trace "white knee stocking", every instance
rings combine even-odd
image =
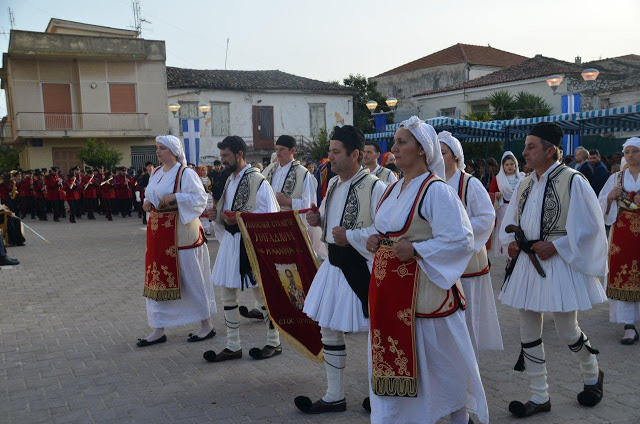
[[[541,404],[545,403],[549,400],[547,378],[547,373],[545,359],[544,346],[541,339],[542,333],[542,314],[537,312],[520,310],[520,323],[521,341],[522,345],[520,358],[516,366],[516,370],[523,371],[525,368],[530,382],[531,399],[534,403]]]
[[[564,343],[568,344],[579,364],[583,375],[584,383],[588,385],[596,384],[599,376],[599,370],[596,355],[598,351],[592,348],[588,338],[583,333],[577,323],[577,311],[563,313],[554,313],[554,319],[558,336]]]
[[[227,335],[227,349],[235,352],[241,349],[239,326],[240,319],[240,315],[238,307],[238,289],[232,289],[224,287],[222,289],[222,299],[224,310],[224,316]]]
[[[322,340],[324,348],[324,357],[327,376],[327,384],[328,386],[326,394],[322,399],[326,402],[333,402],[341,400],[345,398],[344,389],[344,370],[346,363],[346,350],[344,332],[335,331],[325,327],[321,328]]]
[[[275,347],[280,345],[280,339],[278,330],[276,329],[268,315],[260,287],[256,286],[253,290],[254,295],[256,299],[256,308],[260,310],[263,314],[267,331],[267,339],[266,343],[267,345]]]

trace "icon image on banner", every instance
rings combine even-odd
[[[305,297],[301,280],[296,264],[276,264],[275,265],[280,281],[285,292],[289,298],[294,308],[299,310],[303,309]]]

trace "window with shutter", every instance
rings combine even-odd
[[[310,112],[310,134],[312,139],[316,138],[320,132],[321,129],[326,128],[326,104],[309,104]]]
[[[212,136],[226,136],[230,135],[230,107],[229,103],[225,103],[211,102],[211,112]]]
[[[72,129],[72,116],[71,93],[70,84],[42,83],[42,90],[45,119],[45,127],[47,130],[68,129]]]
[[[135,84],[109,84],[110,109],[112,113],[137,113]]]

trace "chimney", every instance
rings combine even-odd
[[[576,56],[575,59],[575,64],[577,65],[581,65],[581,58],[580,56]]]

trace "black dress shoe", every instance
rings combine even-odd
[[[602,370],[599,370],[599,375],[598,382],[593,385],[584,385],[584,390],[578,394],[577,399],[580,404],[587,407],[592,407],[598,404],[601,400],[603,396],[603,382],[604,374]]]
[[[621,340],[621,344],[626,345],[631,345],[638,341],[640,337],[639,336],[638,332],[633,324],[628,324],[624,326],[624,329],[627,330],[631,329],[635,331],[635,336],[631,338],[622,338]]]
[[[241,306],[240,305],[239,310],[240,315],[246,318],[254,319],[258,319],[260,320],[264,319],[264,316],[258,309],[254,308],[250,312],[246,306]]]
[[[195,334],[189,334],[189,336],[187,340],[187,342],[197,342],[206,340],[212,338],[216,335],[216,333],[215,329],[212,329],[206,336],[201,338]]]
[[[145,339],[138,339],[138,342],[135,344],[139,347],[143,347],[150,346],[156,344],[164,343],[168,340],[167,339],[166,335],[164,335],[160,338],[150,342]]]
[[[18,265],[20,263],[18,260],[10,258],[7,256],[3,256],[5,257],[0,257],[0,266]]]
[[[370,397],[366,397],[363,401],[362,403],[362,407],[369,413],[371,413]]]
[[[257,348],[253,348],[249,351],[249,355],[253,358],[257,360],[267,359],[282,353],[282,349],[281,344],[277,346],[272,346],[266,345],[263,349]]]
[[[518,401],[512,401],[509,405],[509,411],[514,415],[521,418],[528,417],[541,412],[549,412],[551,408],[550,398],[545,404],[539,404],[529,401],[525,404]]]
[[[242,358],[242,349],[234,352],[226,348],[217,354],[212,350],[204,352],[203,358],[209,362],[220,362],[228,360],[233,360]]]
[[[321,399],[312,404],[310,398],[303,396],[299,396],[294,399],[294,403],[299,410],[305,413],[310,414],[320,414],[330,412],[342,412],[346,411],[346,398],[335,402],[326,402]]]

